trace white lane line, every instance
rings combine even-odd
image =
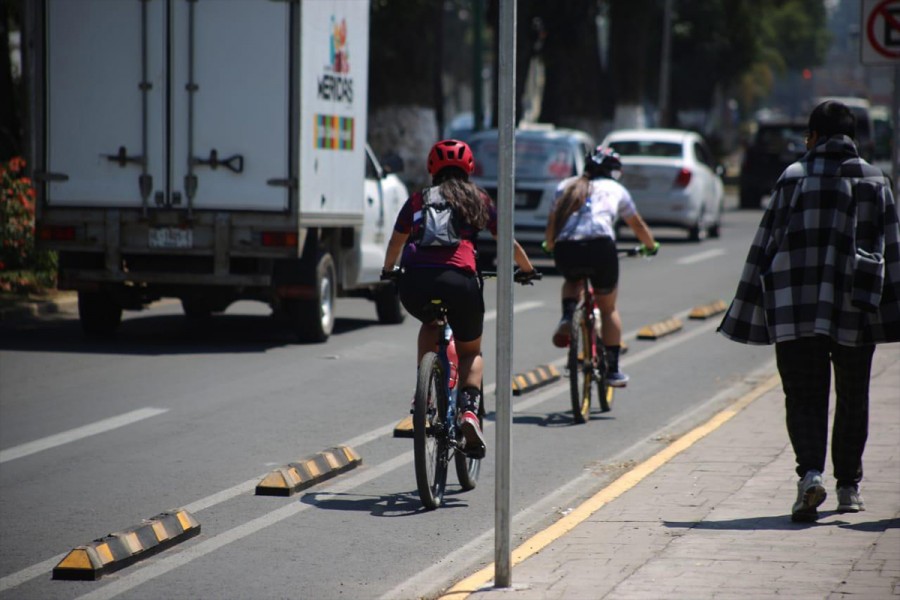
[[[140,585],[211,553],[231,543],[247,537],[315,506],[317,501],[305,502],[294,500],[288,504],[250,521],[207,539],[196,545],[165,557],[90,593],[80,596],[77,600],[105,600],[127,592]],[[377,466],[335,484],[321,493],[341,494],[363,485],[413,461],[413,451],[408,451]]]
[[[251,491],[268,472],[184,506],[184,509],[193,514]],[[66,555],[63,554],[0,579],[0,591],[14,587],[50,571]],[[686,334],[681,334],[663,342],[655,342],[653,347],[633,355],[622,357],[621,361],[624,366],[636,363],[663,350],[701,334],[712,328],[713,323]],[[527,410],[551,398],[559,392],[558,388],[569,385],[566,379],[534,392],[527,397],[514,403],[513,412]],[[339,444],[356,448],[384,436],[391,435],[397,422],[391,422]],[[485,386],[484,393],[486,397],[494,393],[496,386],[492,383]],[[567,358],[563,357],[551,363],[560,368],[565,365]],[[520,306],[520,310],[527,310],[543,303],[523,303],[524,307]],[[623,334],[623,338],[632,339],[636,337],[638,329]],[[690,308],[675,315],[676,318],[684,318],[690,313]],[[397,468],[412,460],[411,453],[405,461],[391,468]],[[485,430],[493,426],[493,422],[486,422]],[[375,468],[381,469],[387,463]]]
[[[0,592],[16,587],[30,580],[49,573],[69,552],[66,552],[29,567],[22,570],[0,578]]]
[[[515,314],[540,307],[544,305],[544,302],[540,301],[528,301],[513,305],[513,313]],[[488,321],[496,319],[497,315],[497,310],[486,311],[483,320]]]
[[[167,412],[169,409],[149,408],[144,408],[93,423],[0,451],[0,463],[7,462],[49,449],[125,426]]]
[[[684,265],[691,264],[714,258],[726,254],[725,250],[721,248],[716,248],[690,255],[677,260],[676,264]]]

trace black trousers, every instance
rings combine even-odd
[[[856,347],[842,346],[824,335],[776,343],[776,359],[785,394],[786,424],[797,462],[796,472],[801,478],[809,469],[824,472],[827,452],[829,398],[832,364],[834,369],[836,402],[832,438],[832,462],[838,487],[858,485],[863,476],[862,459],[868,431],[869,385],[874,345]]]

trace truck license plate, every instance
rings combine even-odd
[[[148,247],[153,248],[191,248],[193,244],[192,234],[192,230],[174,227],[160,227],[149,229]]]

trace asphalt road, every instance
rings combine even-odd
[[[270,320],[263,305],[239,302],[222,315],[200,325],[186,321],[177,302],[163,302],[142,313],[128,313],[116,341],[85,341],[74,314],[65,313],[29,323],[0,324],[0,599],[109,598],[428,598],[493,559],[495,457],[492,397],[488,399],[488,453],[477,490],[461,493],[452,471],[444,508],[422,511],[415,489],[411,440],[391,437],[394,426],[406,415],[414,386],[414,343],[417,326],[410,318],[400,326],[378,326],[373,305],[365,300],[341,300],[335,334],[325,345],[297,345]],[[719,319],[689,320],[685,315],[693,306],[731,298],[761,212],[732,210],[726,213],[720,239],[688,244],[681,232],[660,231],[664,249],[654,260],[623,260],[620,301],[629,351],[622,364],[633,381],[618,394],[611,414],[595,413],[588,425],[572,426],[566,381],[514,398],[512,494],[513,544],[544,527],[637,462],[748,390],[774,358],[771,348],[736,345],[713,333]],[[172,508],[185,508],[202,524],[201,535],[95,582],[53,581],[49,572],[68,550]],[[559,313],[559,277],[551,273],[534,287],[516,287],[512,369],[518,374],[551,362],[562,370],[563,353],[548,342]],[[255,483],[274,468],[341,444],[353,447],[364,458],[361,467],[288,498],[254,496]],[[486,287],[486,387],[493,390],[496,285]],[[655,341],[634,340],[638,328],[674,316],[682,317],[684,330]]]

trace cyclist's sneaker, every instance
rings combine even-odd
[[[822,474],[816,470],[810,470],[805,475],[798,483],[798,494],[797,499],[792,508],[792,521],[799,522],[812,522],[818,519],[817,507],[823,503],[827,495],[823,485]]]
[[[552,338],[553,345],[560,348],[568,347],[570,341],[571,319],[563,317],[560,321]]]
[[[628,382],[630,379],[628,375],[622,372],[618,371],[611,371],[607,373],[607,380],[610,386],[620,388],[626,387]]]
[[[459,423],[463,436],[464,443],[463,450],[468,457],[475,458],[484,458],[486,451],[486,445],[481,430],[478,418],[474,412],[467,410],[459,418]]]
[[[865,505],[857,487],[849,486],[837,487],[838,504],[836,512],[843,513],[856,513],[865,510]]]

